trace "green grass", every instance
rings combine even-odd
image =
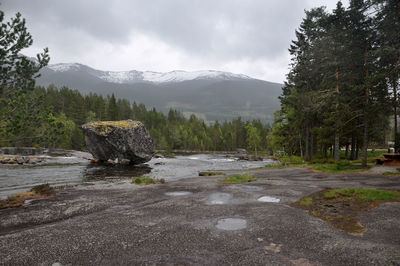
[[[304,164],[304,160],[303,158],[299,156],[290,155],[284,155],[280,156],[276,156],[275,158],[283,165],[289,165],[287,164],[295,165]]]
[[[153,178],[145,177],[135,177],[137,178],[133,178],[133,183],[138,184],[155,184],[155,180]]]
[[[313,202],[312,198],[310,197],[306,197],[302,199],[298,202],[299,205],[304,206],[311,206]]]
[[[206,172],[199,172],[199,176],[213,176],[220,175],[224,175],[226,174],[222,172],[218,172],[208,171]]]
[[[221,183],[227,183],[231,184],[240,183],[245,183],[250,182],[255,180],[255,177],[252,175],[242,174],[244,175],[239,175],[229,176],[224,179]]]
[[[141,177],[133,177],[132,179],[132,183],[139,185],[159,184],[164,184],[165,182],[165,180],[163,178],[159,179],[155,179],[145,176]]]
[[[343,189],[333,189],[326,192],[323,195],[325,199],[334,199],[340,197],[356,198],[365,201],[389,200],[400,200],[400,192],[397,191],[383,190],[367,189],[357,188],[347,188]]]
[[[385,150],[380,150],[370,151],[372,150],[367,151],[367,157],[377,157],[383,154],[383,153],[387,153],[387,149]],[[341,159],[345,159],[345,150],[341,150],[340,153],[340,157]],[[349,151],[348,155],[350,156],[351,151],[349,149]]]
[[[386,171],[388,172],[384,172],[383,175],[388,176],[400,176],[400,172],[394,172]]]
[[[340,161],[337,163],[318,164],[314,164],[313,166],[315,170],[320,171],[331,173],[348,172],[364,170],[370,169],[368,167],[366,168],[348,161]]]

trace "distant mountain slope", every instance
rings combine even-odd
[[[75,63],[71,64],[54,64],[44,68],[41,72],[42,76],[37,81],[38,85],[46,86],[53,84],[59,87],[64,86],[76,89],[85,94],[91,92],[106,95],[113,93],[120,98],[124,98],[144,104],[148,107],[154,107],[163,111],[173,108],[181,111],[187,115],[194,114],[207,120],[228,120],[240,116],[244,119],[260,119],[266,122],[272,122],[273,112],[280,108],[278,98],[281,93],[281,84],[254,79],[245,75],[211,70],[189,72],[183,71],[175,71],[164,73],[157,72],[124,71],[118,72],[97,70],[81,64]]]

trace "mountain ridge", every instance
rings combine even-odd
[[[126,71],[108,71],[98,70],[82,64],[76,63],[65,64],[61,63],[44,67],[41,71],[41,75],[37,80],[37,84],[45,87],[52,84],[58,87],[65,86],[79,91],[84,94],[95,93],[105,96],[113,94],[118,98],[124,98],[137,103],[143,103],[149,108],[155,108],[166,113],[170,108],[179,110],[186,116],[193,114],[207,121],[217,121],[231,120],[239,116],[246,120],[258,119],[272,124],[274,111],[280,108],[278,97],[281,93],[282,84],[256,79],[241,74],[219,71],[173,71],[164,73],[147,71],[149,73],[169,74],[161,78],[152,78],[143,79],[142,72],[136,70]],[[127,77],[127,72],[132,75]]]
[[[206,79],[213,78],[221,80],[244,79],[255,79],[243,74],[235,74],[230,72],[213,70],[203,70],[193,71],[175,70],[167,72],[145,71],[132,70],[124,71],[118,71],[100,70],[78,63],[60,63],[56,64],[50,64],[47,68],[56,72],[74,71],[78,71],[83,68],[89,68],[91,73],[99,78],[109,82],[122,84],[127,83],[152,82],[154,83],[177,82],[198,79]]]

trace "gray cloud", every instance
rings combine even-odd
[[[37,47],[48,46],[58,61],[69,61],[80,58],[90,62],[82,62],[107,68],[107,62],[110,66],[109,69],[118,68],[118,62],[113,62],[111,58],[104,58],[104,62],[89,53],[102,51],[109,55],[117,54],[121,46],[132,47],[129,49],[145,49],[131,39],[146,36],[153,47],[165,45],[173,53],[185,58],[172,60],[169,70],[179,67],[185,69],[185,62],[188,69],[195,67],[218,68],[235,65],[238,69],[227,69],[236,72],[251,71],[248,66],[255,60],[261,65],[264,60],[266,65],[271,66],[273,62],[278,62],[276,68],[285,70],[287,66],[287,49],[301,20],[305,9],[324,4],[332,7],[336,1],[256,0],[149,0],[126,1],[120,0],[111,1],[107,0],[3,0],[0,9],[4,10],[8,16],[18,11],[26,18]],[[285,73],[275,74],[243,73],[250,75],[254,74],[258,77],[282,82]],[[160,63],[165,68],[169,67],[163,60],[171,60],[171,56],[164,58],[160,51]],[[141,62],[140,55],[134,54],[133,61]],[[132,63],[137,69],[141,67]],[[95,46],[99,48],[90,49]],[[157,60],[153,59],[156,65]],[[122,65],[127,66],[126,62]]]

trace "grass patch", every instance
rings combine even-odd
[[[207,172],[199,172],[199,176],[214,176],[221,175],[225,175],[225,173],[221,172],[205,171]]]
[[[361,165],[357,165],[351,162],[347,161],[339,161],[338,163],[318,164],[316,164],[312,165],[313,169],[319,171],[330,173],[334,173],[353,172],[364,171],[369,169],[369,167],[362,167]]]
[[[386,171],[388,172],[384,172],[383,175],[388,176],[399,176],[400,174],[399,172],[394,172]]]
[[[226,177],[225,179],[220,182],[223,183],[234,184],[241,183],[245,183],[250,182],[255,180],[255,177],[252,175],[242,174],[244,175],[235,175]]]
[[[298,203],[299,205],[304,206],[308,206],[312,205],[313,202],[311,197],[304,197],[306,198],[302,198]]]
[[[165,180],[163,179],[155,179],[148,177],[135,177],[132,179],[132,183],[139,185],[159,184],[164,184],[165,182]]]
[[[16,195],[9,196],[8,198],[4,200],[0,200],[0,209],[10,208],[23,206],[25,202],[25,200],[37,199],[48,198],[54,196],[54,189],[48,184],[41,184],[43,185],[34,186],[30,191],[16,194]]]
[[[369,189],[355,188],[346,188],[344,189],[333,189],[326,192],[323,195],[325,199],[335,199],[340,197],[349,198],[355,198],[364,201],[376,201],[381,200],[383,201],[400,200],[400,192],[396,191],[382,190]]]
[[[290,155],[283,155],[281,156],[276,156],[275,159],[276,159],[283,165],[300,165],[305,163],[305,162],[303,158],[299,156]]]
[[[366,230],[360,223],[360,219],[359,212],[363,211],[367,211],[380,205],[381,203],[386,202],[400,201],[400,192],[392,190],[381,190],[357,188],[345,188],[343,189],[332,189],[319,191],[303,198],[292,204],[295,206],[309,211],[310,214],[328,222],[333,226],[341,230],[351,233],[361,233]]]

